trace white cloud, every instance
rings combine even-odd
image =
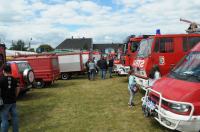
[[[36,47],[42,43],[48,43],[55,47],[66,38],[71,36],[78,37],[91,37],[94,39],[94,43],[109,42],[122,42],[129,34],[154,34],[156,29],[160,28],[162,33],[183,33],[186,28],[187,28],[188,24],[180,22],[179,19],[181,17],[193,20],[200,23],[199,12],[200,3],[198,0],[194,0],[191,2],[187,0],[162,0],[158,1],[152,0],[113,0],[113,6],[100,5],[93,1],[82,1],[78,0],[70,1],[60,0],[59,2],[51,1],[51,4],[42,2],[41,0],[31,0],[31,2],[23,0],[17,0],[10,2],[6,0],[0,0],[0,36],[2,40],[9,43],[13,40],[23,39],[28,42],[32,37],[33,39],[31,43]]]

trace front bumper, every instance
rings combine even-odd
[[[114,72],[118,73],[120,75],[128,75],[128,74],[130,70],[130,66],[124,66],[120,64],[119,65],[115,65]]]
[[[144,112],[149,112],[144,114],[147,115],[153,115],[156,120],[162,125],[168,128],[173,130],[186,131],[188,132],[193,131],[199,131],[200,129],[200,116],[193,116],[194,108],[193,104],[186,102],[181,102],[165,99],[167,98],[163,98],[161,94],[156,91],[152,89],[148,88],[146,91],[145,97],[142,98],[142,103],[143,101],[142,107]],[[188,115],[182,115],[176,114],[161,107],[162,100],[172,103],[185,104],[190,105],[191,109],[190,114]],[[149,92],[153,92],[160,96],[159,99],[159,104],[155,105],[155,107],[151,107],[153,106],[148,104],[150,104],[148,100],[148,94]]]

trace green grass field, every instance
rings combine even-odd
[[[48,88],[40,89],[34,89],[30,91],[24,96],[19,99],[17,104],[20,121],[20,131],[23,132],[157,132],[170,131],[163,127],[153,119],[144,118],[141,108],[141,98],[143,95],[142,93],[138,92],[135,98],[135,102],[136,106],[131,109],[127,106],[129,96],[127,88],[127,77],[115,77],[110,79],[102,80],[98,79],[94,81],[88,81],[85,77],[80,77],[75,79],[69,80],[61,80],[57,81],[54,85]]]

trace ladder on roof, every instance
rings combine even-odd
[[[191,24],[190,25],[188,28],[187,30],[186,28],[186,32],[190,34],[192,33],[196,33],[200,34],[200,27],[199,29],[200,24],[199,24],[195,22],[190,21],[185,19],[180,18],[180,22],[181,21]]]

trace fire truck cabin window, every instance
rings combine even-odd
[[[174,52],[174,45],[173,38],[157,38],[156,41],[154,51],[156,52],[163,53],[167,53]]]
[[[183,47],[183,51],[187,52],[189,50],[193,48],[191,47],[194,47],[199,41],[200,43],[200,37],[183,37],[183,44],[182,42]]]

